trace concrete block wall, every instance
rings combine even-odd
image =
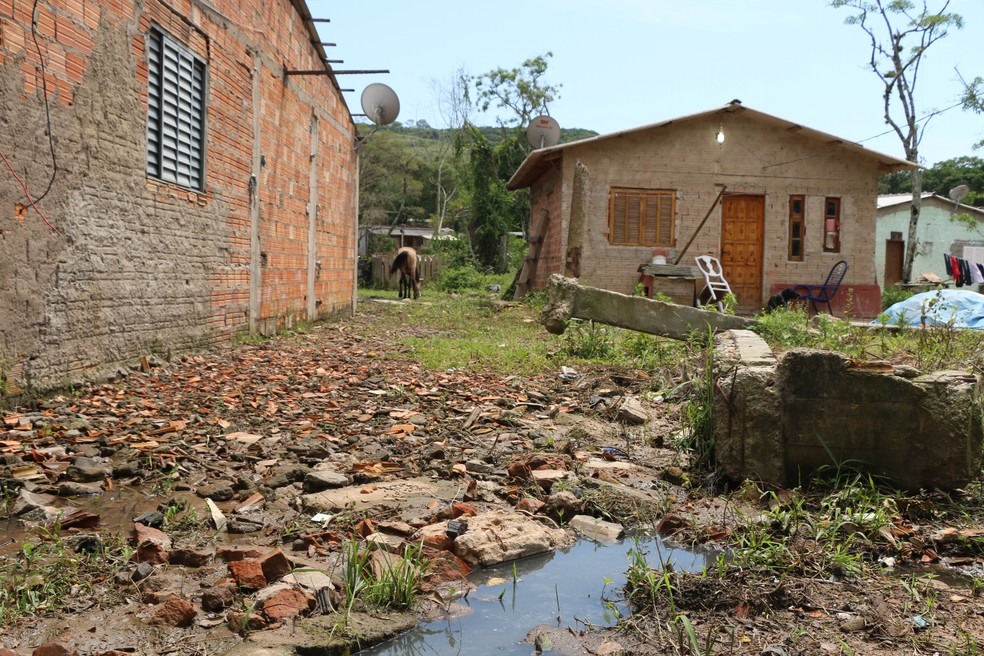
[[[31,206],[11,170],[0,164],[0,397],[99,378],[149,352],[162,356],[223,342],[251,329],[270,332],[295,322],[352,310],[355,284],[355,127],[340,92],[329,76],[285,76],[283,68],[305,70],[323,67],[294,2],[249,0],[43,0],[36,7],[37,34],[32,36],[31,3],[0,0],[0,148],[33,197],[41,197],[53,173],[52,145],[58,166],[48,192],[37,206],[58,231],[49,229]],[[145,36],[154,24],[204,60],[207,70],[204,189],[188,189],[146,176],[147,70]],[[45,98],[52,119],[49,143]],[[251,177],[256,173],[255,194],[251,196]]]
[[[881,362],[860,362],[837,353],[803,349],[791,350],[777,360],[760,337],[748,330],[735,330],[716,335],[714,345],[715,395],[711,412],[717,461],[723,473],[732,480],[753,479],[777,486],[791,487],[805,484],[822,467],[832,472],[843,466],[870,472],[908,490],[938,488],[952,491],[979,477],[984,436],[978,378],[970,372],[947,371],[922,374]]]
[[[561,151],[564,191],[564,222],[568,220],[573,177],[573,161],[580,160],[591,172],[591,194],[581,279],[585,284],[630,294],[639,278],[638,267],[652,258],[653,247],[609,245],[608,241],[608,200],[611,187],[675,190],[676,194],[675,243],[668,251],[671,263],[697,229],[724,184],[728,192],[765,196],[765,237],[763,246],[762,299],[766,302],[774,286],[791,282],[821,284],[834,263],[845,258],[850,264],[848,281],[859,286],[875,286],[874,262],[875,204],[877,178],[881,173],[877,161],[803,135],[779,123],[759,120],[740,112],[725,117],[705,116],[576,145]],[[790,262],[787,255],[789,195],[807,196],[805,257],[803,262]],[[707,253],[721,257],[721,213],[718,205],[680,261],[693,266],[695,256]],[[824,198],[841,198],[841,252],[828,254],[822,250]],[[713,137],[721,126],[726,134],[726,141],[719,145]],[[531,195],[535,204],[538,195],[534,187]]]

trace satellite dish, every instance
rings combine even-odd
[[[387,85],[380,83],[374,83],[367,86],[361,95],[361,104],[364,112],[373,123],[382,126],[394,122],[399,114],[400,108],[399,100],[395,92]]]
[[[559,123],[551,117],[546,115],[534,117],[527,129],[527,137],[531,145],[536,149],[551,147],[558,143],[561,135]]]
[[[950,190],[948,195],[951,201],[952,200],[956,203],[958,203],[970,193],[970,189],[969,186],[964,184],[965,185],[960,185]]]

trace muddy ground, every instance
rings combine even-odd
[[[58,608],[38,608],[39,616],[5,617],[0,632],[2,654],[245,654],[346,653],[412,626],[415,616],[451,610],[467,584],[446,532],[449,518],[466,523],[497,508],[551,529],[578,512],[621,522],[632,529],[663,531],[671,540],[726,551],[738,525],[762,520],[768,505],[755,486],[728,487],[691,467],[689,456],[678,448],[690,375],[685,367],[664,373],[627,371],[598,366],[556,370],[534,377],[423,368],[406,353],[394,352],[395,334],[429,334],[431,327],[387,324],[400,305],[365,301],[356,317],[315,327],[308,332],[164,361],[149,356],[120,379],[2,413],[0,477],[4,486],[0,565],[14,572],[2,588],[9,597],[64,583]],[[737,568],[709,576],[679,574],[673,578],[673,599],[636,597],[638,612],[612,630],[530,628],[530,647],[571,654],[976,654],[984,643],[984,604],[978,594],[982,557],[979,514],[955,515],[952,494],[909,497],[886,544],[872,543],[865,576],[812,575]],[[338,565],[343,544],[354,536],[372,539],[384,552],[423,542],[431,565],[421,600],[412,612],[355,612],[340,626]],[[39,541],[60,546],[46,558],[101,560],[102,566],[76,580],[62,581],[39,560],[25,561],[25,546]],[[283,582],[291,570],[329,573],[323,580]],[[384,493],[400,481],[409,486],[389,500]],[[509,306],[501,312],[528,312],[524,306]]]

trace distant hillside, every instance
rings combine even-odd
[[[451,130],[432,128],[424,121],[411,121],[406,124],[398,122],[380,129],[400,138],[406,145],[427,150],[429,141],[436,145],[442,142],[446,142],[446,138],[450,136]],[[560,144],[598,136],[598,132],[591,130],[579,128],[561,128]],[[486,126],[477,128],[491,143],[495,144],[501,141],[504,133],[502,128],[495,126]],[[360,135],[368,134],[372,128],[370,124],[359,123],[358,128]]]

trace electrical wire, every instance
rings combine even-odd
[[[34,0],[32,11],[32,38],[35,45],[39,60],[39,64],[41,71],[41,80],[47,128],[47,134],[49,142],[49,148],[52,161],[52,170],[50,178],[44,191],[37,199],[31,200],[32,205],[36,202],[40,202],[43,198],[47,196],[55,179],[58,169],[55,149],[53,138],[46,80],[46,71],[43,57],[37,36],[37,24],[36,17],[39,0]]]
[[[963,103],[961,102],[941,110],[937,110],[932,112],[917,119],[916,120],[917,123],[927,121],[936,116],[961,106]],[[854,142],[859,144],[895,132],[896,130],[892,129]]]
[[[58,232],[57,228],[50,222],[40,208],[38,208],[25,183],[17,173],[1,149],[0,151],[0,156],[12,174],[21,186],[23,191],[31,205],[48,227],[54,232]]]

